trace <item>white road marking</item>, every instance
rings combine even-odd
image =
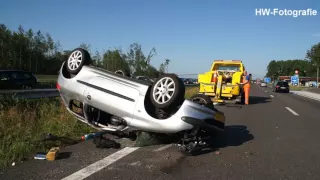
[[[275,96],[271,95],[269,96],[273,98]]]
[[[156,152],[162,151],[169,148],[173,146],[173,144],[170,144],[163,146],[153,151]]]
[[[140,148],[138,147],[127,147],[114,153],[110,155],[105,158],[98,161],[76,172],[62,179],[63,180],[81,180],[86,178],[104,168],[117,161],[122,158]]]
[[[319,94],[317,98],[314,94],[315,93],[312,93],[304,91],[290,91],[290,93],[304,97],[315,100],[320,101],[320,99]]]
[[[295,111],[288,107],[285,107],[286,109],[294,115],[297,116],[299,116],[299,114],[295,112]]]
[[[265,92],[267,92],[266,90]]]

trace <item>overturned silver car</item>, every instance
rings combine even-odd
[[[85,49],[77,48],[71,52],[68,58],[62,65],[57,82],[57,88],[64,103],[68,111],[81,121],[97,129],[114,132],[129,132],[142,131],[160,133],[183,133],[182,138],[187,134],[192,134],[192,139],[198,139],[196,132],[205,131],[210,133],[224,130],[224,125],[225,121],[224,114],[215,109],[212,104],[206,103],[203,104],[194,102],[192,98],[189,100],[184,98],[185,92],[185,87],[182,81],[174,74],[165,74],[152,83],[128,77],[120,71],[112,72],[92,66],[90,54]],[[206,99],[207,97],[203,95],[197,95],[195,99]],[[193,140],[189,143],[198,144],[197,140]],[[189,148],[188,151],[193,150]],[[189,145],[188,147],[194,147]]]

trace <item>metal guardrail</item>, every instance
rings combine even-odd
[[[48,89],[29,89],[23,90],[25,89],[21,90],[20,89],[16,90],[0,90],[0,94],[7,94],[22,93],[28,93],[43,92],[57,92],[59,91],[55,88],[52,88]]]
[[[199,84],[185,84],[186,87],[191,86],[199,86]]]
[[[25,99],[33,99],[48,98],[59,97],[59,93],[57,89],[53,88],[51,89],[39,89],[21,90],[0,90],[0,99],[2,99],[7,96],[8,97],[12,98]]]

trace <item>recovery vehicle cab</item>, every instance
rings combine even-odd
[[[238,85],[243,81],[243,75],[245,68],[241,60],[214,60],[209,71],[203,74],[198,74],[198,82],[200,85],[199,94],[203,94],[209,96],[213,102],[220,103],[244,103],[244,92],[242,86]]]

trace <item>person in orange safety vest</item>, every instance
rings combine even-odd
[[[250,75],[246,72],[248,71],[244,71],[243,82],[239,84],[243,85],[243,87],[245,95],[245,105],[248,105],[249,103],[250,86],[251,76],[250,78],[251,73]]]

